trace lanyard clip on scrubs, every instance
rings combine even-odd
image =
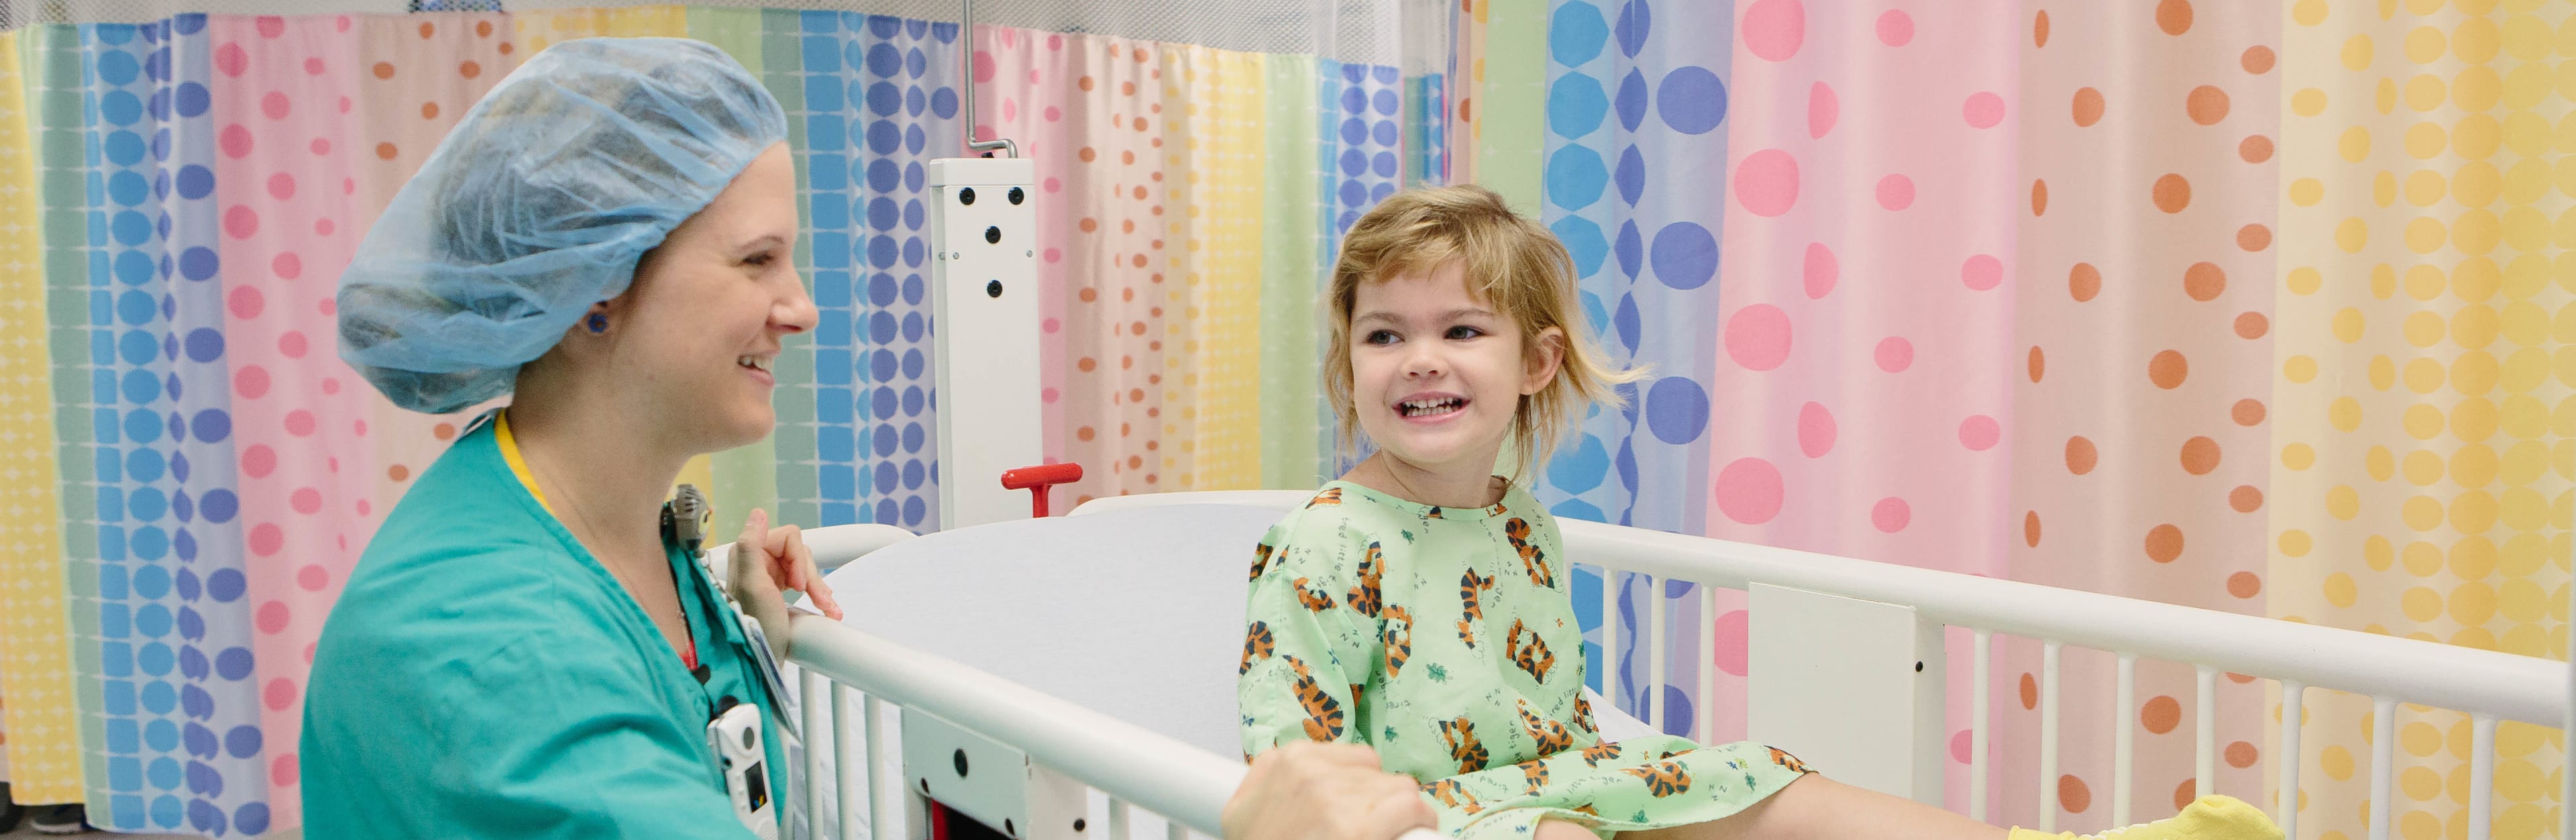
[[[714,576],[704,550],[705,537],[712,520],[711,507],[702,492],[693,485],[681,484],[674,498],[662,508],[662,525],[665,538],[682,547],[713,582]],[[724,594],[726,604],[751,647],[751,659],[780,711],[780,723],[792,739],[799,737],[795,698],[788,691],[769,644],[758,622],[743,609],[728,588],[718,581],[718,590]],[[703,683],[707,675],[702,662],[699,677]]]

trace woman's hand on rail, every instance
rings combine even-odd
[[[1373,750],[1360,744],[1286,743],[1257,757],[1222,813],[1225,840],[1393,840],[1410,829],[1437,829],[1437,816],[1411,777],[1385,772]]]
[[[783,592],[790,590],[804,593],[821,613],[837,621],[844,616],[801,536],[801,529],[793,524],[769,528],[766,510],[752,510],[734,547],[728,567],[729,589],[761,626],[776,653],[784,655],[788,641],[788,616]]]

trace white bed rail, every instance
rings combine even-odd
[[[1240,761],[1220,756],[954,661],[905,647],[815,614],[795,610],[787,658],[802,698],[800,728],[805,735],[802,796],[810,822],[832,817],[832,827],[812,823],[800,840],[829,836],[847,840],[918,840],[929,836],[924,793],[905,787],[903,767],[889,754],[900,713],[914,709],[1018,752],[1059,794],[1035,809],[1069,816],[1066,825],[1010,825],[1011,835],[1022,838],[1093,837],[1129,840],[1132,812],[1138,806],[1167,820],[1166,840],[1185,840],[1193,830],[1207,837],[1221,836],[1221,809],[1247,770]],[[828,573],[868,553],[914,537],[908,530],[878,523],[805,529],[802,534],[820,569]],[[1090,830],[1084,787],[1108,796],[1106,831]],[[710,546],[707,562],[716,579],[725,580],[732,544]]]
[[[1859,760],[1835,765],[1837,775],[1909,780],[1883,790],[1938,804],[1942,798],[1944,626],[1969,630],[1974,638],[1969,817],[1987,818],[1993,635],[2001,633],[2040,642],[2038,829],[2056,831],[2061,651],[2070,645],[2116,656],[2111,822],[2116,825],[2163,815],[2132,812],[2136,662],[2141,658],[2173,661],[2196,668],[2195,791],[2216,792],[2217,677],[2223,673],[2275,681],[2279,686],[2279,750],[2267,751],[2279,796],[2269,810],[2291,838],[2298,838],[2302,727],[2312,687],[2369,697],[2374,706],[2368,838],[2390,837],[2396,707],[2403,703],[2467,713],[2473,728],[2466,837],[2486,840],[2492,830],[2496,723],[2508,719],[2552,728],[2567,725],[2576,672],[2551,660],[2032,584],[1582,521],[1560,521],[1567,555],[1603,573],[1603,658],[1617,662],[1622,645],[1617,601],[1631,588],[1657,594],[1665,581],[1693,581],[1703,602],[1695,638],[1704,652],[1716,639],[1715,589],[1754,592],[1748,662],[1759,677],[1764,661],[1839,664],[1909,659],[1931,687],[1860,698],[1912,738],[1910,743],[1869,743]],[[1764,708],[1821,708],[1818,695],[1764,697],[1765,692],[1812,691],[1817,679],[1774,671],[1747,682],[1754,738],[1854,743],[1853,720],[1816,711],[1760,718]],[[1766,592],[1771,602],[1815,606],[1814,596],[1854,603],[1858,618],[1885,619],[1893,609],[1921,624],[1913,640],[1862,640],[1844,648],[1811,632],[1814,624],[1762,617]],[[1303,502],[1304,492],[1249,491],[1150,495],[1095,500],[1074,515],[1160,504],[1229,503],[1286,509]],[[1665,597],[1645,594],[1645,632],[1624,647],[1647,663],[1639,694],[1661,698],[1667,673]],[[1711,667],[1701,663],[1701,696],[1711,693]],[[1707,740],[1713,715],[1702,714],[1696,735]],[[1619,698],[1617,681],[1605,679],[1603,694]]]
[[[2101,594],[1580,521],[1561,522],[1569,554],[1606,568],[1605,580],[1621,573],[1643,576],[1647,593],[1664,580],[1685,580],[1725,589],[1786,588],[1908,608],[1933,629],[1925,659],[1942,658],[1938,626],[1966,628],[1974,633],[1969,816],[1986,818],[1992,635],[2001,633],[2040,641],[2038,828],[2054,832],[2057,813],[2061,650],[2070,645],[2116,655],[2111,824],[2161,816],[2131,813],[2135,664],[2142,657],[2192,665],[2198,677],[2194,721],[2196,792],[2216,792],[2216,677],[2223,672],[2276,681],[2280,687],[2280,747],[2270,765],[2281,797],[2269,810],[2290,837],[2298,837],[2302,723],[2313,687],[2370,697],[2373,706],[2367,837],[2387,840],[2394,825],[2390,811],[2397,703],[2466,712],[2474,724],[2467,838],[2485,840],[2492,831],[2495,723],[2503,719],[2559,727],[2567,716],[2566,665],[2544,659]],[[1795,650],[1800,657],[1831,659],[1851,655],[1797,638],[1765,638],[1757,610],[1750,641],[1757,664],[1765,647]],[[1756,721],[1755,738],[1795,740],[1819,728],[1849,726],[1841,721],[1787,721],[1788,733]],[[1897,765],[1940,750],[1938,726],[1915,743],[1892,748],[1880,761]],[[1944,691],[1938,685],[1911,698],[1916,716],[1939,720]],[[1938,771],[1914,776],[1916,789],[1896,792],[1934,803],[1942,801]],[[1663,632],[1649,632],[1643,642],[1646,661],[1661,664]],[[1714,609],[1703,609],[1698,639],[1714,640]],[[1641,689],[1650,697],[1662,694],[1662,669],[1655,668]],[[1765,681],[1747,678],[1754,708],[1764,707]],[[1605,614],[1614,615],[1621,586],[1604,588]]]
[[[1171,837],[1179,838],[1184,827],[1215,837],[1221,833],[1220,810],[1246,771],[1245,765],[955,662],[900,646],[820,616],[799,612],[795,617],[789,660],[804,670],[808,778],[818,783],[825,774],[819,755],[828,748],[838,758],[829,774],[839,803],[864,803],[864,807],[840,807],[838,836],[851,840],[861,837],[858,815],[868,813],[869,836],[879,840],[927,836],[916,819],[893,820],[889,799],[920,796],[904,787],[904,773],[887,771],[884,706],[921,711],[1020,751],[1032,764],[1111,796],[1109,837],[1122,839],[1131,802],[1172,822]],[[851,721],[842,719],[852,690],[864,695],[865,738],[854,737]],[[1012,826],[1021,837],[1053,835],[1037,826]],[[908,835],[896,833],[905,822],[914,830]],[[828,679],[830,700],[819,690]]]

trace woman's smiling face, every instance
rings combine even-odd
[[[638,392],[653,394],[653,404],[686,428],[687,443],[694,451],[715,451],[758,441],[776,425],[770,397],[776,383],[769,370],[786,336],[812,329],[819,316],[790,257],[798,231],[791,157],[783,143],[762,154],[702,211],[688,219],[640,261],[629,293],[610,304],[612,321],[630,341],[620,341],[611,361],[615,374]]]

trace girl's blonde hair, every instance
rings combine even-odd
[[[1461,261],[1470,294],[1516,321],[1525,352],[1537,352],[1536,339],[1548,327],[1558,328],[1564,336],[1563,357],[1557,374],[1539,393],[1521,396],[1511,427],[1517,461],[1514,481],[1545,459],[1591,404],[1625,405],[1613,386],[1641,379],[1644,371],[1610,366],[1593,340],[1577,303],[1576,278],[1569,252],[1550,231],[1512,212],[1499,195],[1479,185],[1408,190],[1392,195],[1362,217],[1346,232],[1327,295],[1330,334],[1325,361],[1326,391],[1338,418],[1339,439],[1346,452],[1354,447],[1358,432],[1350,338],[1356,292],[1362,282],[1380,282],[1409,273],[1428,273],[1453,260]]]

